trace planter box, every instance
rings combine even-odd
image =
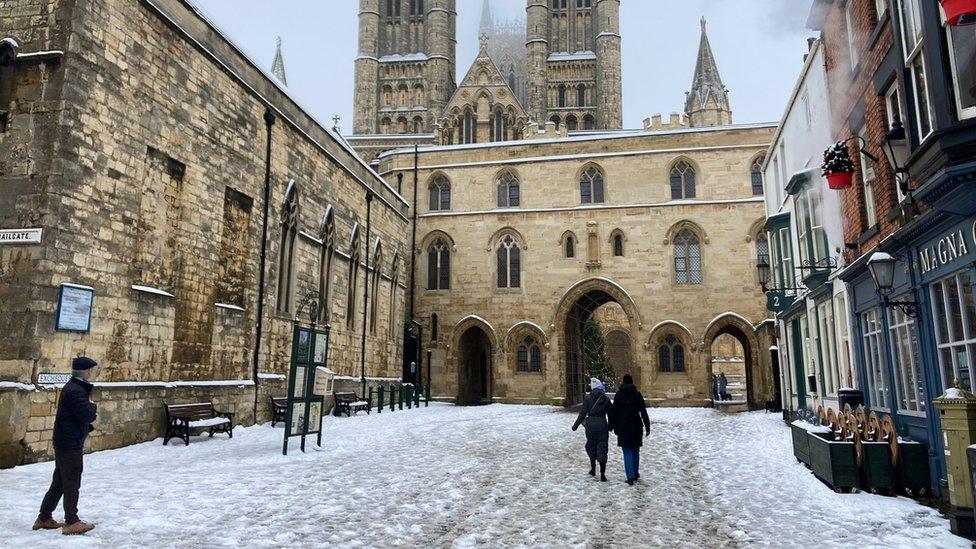
[[[929,473],[928,450],[926,445],[918,442],[900,442],[899,447],[899,462],[896,473],[899,488],[909,491],[914,496],[931,491],[931,483]]]
[[[810,465],[815,475],[837,491],[841,490],[859,487],[858,470],[856,465],[854,443],[848,442],[828,441],[812,433],[808,433]]]
[[[794,455],[798,462],[799,462],[809,465],[809,435],[807,430],[801,426],[795,424],[791,424],[791,429]]]
[[[864,489],[893,490],[896,486],[897,479],[891,458],[890,445],[886,442],[862,442],[862,468],[864,475]]]

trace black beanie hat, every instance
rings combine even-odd
[[[622,379],[622,382],[625,383],[629,384],[633,384],[633,379],[631,375],[629,374],[625,374]]]
[[[72,365],[72,369],[75,370],[82,371],[91,369],[97,366],[97,362],[87,357],[78,357],[73,360]]]

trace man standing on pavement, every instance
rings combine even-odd
[[[77,510],[83,465],[83,453],[84,443],[88,435],[94,428],[92,424],[96,417],[96,405],[89,401],[93,387],[90,381],[97,363],[88,357],[77,357],[72,364],[72,378],[67,382],[62,390],[58,404],[54,428],[53,441],[55,456],[55,468],[51,485],[43,500],[38,517],[33,526],[33,530],[61,528],[64,535],[83,534],[93,529],[94,525],[79,520]],[[65,519],[65,524],[53,520],[53,513],[62,497]]]

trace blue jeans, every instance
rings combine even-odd
[[[622,447],[624,462],[625,472],[628,480],[635,479],[639,473],[640,451],[640,447]]]

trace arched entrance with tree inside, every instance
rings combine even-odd
[[[636,333],[642,326],[636,305],[628,293],[616,283],[606,278],[593,278],[578,283],[568,290],[558,304],[553,324],[561,338],[561,355],[565,378],[565,396],[564,405],[568,407],[581,403],[591,376],[615,382],[618,374],[630,373],[638,380],[639,375],[632,361],[635,338],[628,336]],[[599,321],[621,325],[612,331],[601,330]],[[619,361],[623,358],[632,362],[628,365],[614,365],[614,360]]]
[[[468,317],[460,322],[455,328],[454,355],[456,360],[458,375],[458,389],[456,402],[460,405],[490,404],[492,396],[492,379],[493,351],[496,347],[494,330],[487,322],[477,317]]]
[[[756,409],[763,406],[764,387],[760,387],[763,378],[758,353],[758,341],[754,327],[747,319],[736,314],[731,313],[715,318],[706,330],[702,344],[708,355],[706,362],[710,379],[724,372],[729,383],[727,390],[734,398],[738,397],[747,404],[750,409]],[[714,390],[710,387],[709,395]]]

